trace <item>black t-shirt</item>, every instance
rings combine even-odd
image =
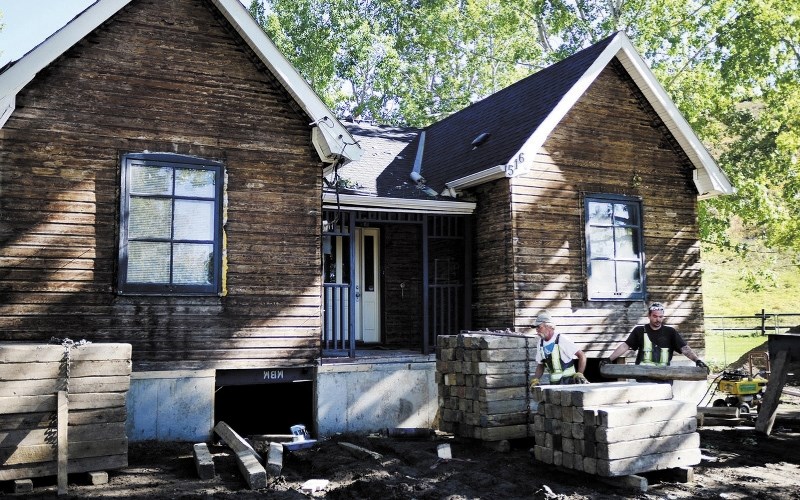
[[[682,337],[674,328],[664,325],[658,330],[654,330],[647,324],[634,327],[625,342],[631,349],[637,350],[636,364],[640,364],[643,357],[644,333],[647,332],[654,349],[669,348],[669,358],[668,363],[671,362],[672,356],[674,352],[680,353],[683,347],[687,345],[686,341]]]

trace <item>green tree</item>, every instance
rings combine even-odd
[[[257,20],[328,104],[338,112],[386,123],[424,126],[620,30],[627,33],[674,101],[733,182],[737,194],[700,203],[701,238],[710,243],[743,248],[730,238],[729,223],[735,217],[767,246],[800,252],[800,181],[798,177],[798,153],[800,146],[800,4],[796,0],[281,0],[254,0],[250,8]]]

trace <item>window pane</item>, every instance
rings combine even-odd
[[[634,292],[639,292],[642,288],[638,262],[617,262],[617,288],[624,296]]]
[[[616,203],[614,206],[614,221],[615,225],[623,225],[632,224],[631,211],[629,205]]]
[[[636,205],[630,204],[615,204],[614,212],[615,224],[620,225],[639,225],[638,208]]]
[[[169,272],[170,244],[158,242],[141,242],[133,241],[128,243],[128,257],[127,280],[130,283],[169,283]]]
[[[614,256],[613,228],[591,227],[589,229],[589,250],[592,258],[613,258]]]
[[[172,169],[168,167],[160,167],[137,165],[131,165],[130,180],[131,183],[130,192],[138,194],[169,195],[172,191]]]
[[[588,215],[590,224],[611,225],[612,207],[612,203],[605,203],[590,201],[588,207]]]
[[[616,236],[616,258],[621,259],[633,259],[638,258],[636,251],[636,237],[637,233],[635,229],[627,227],[622,228],[616,228],[615,232]]]
[[[174,245],[173,282],[177,284],[211,284],[213,280],[213,245],[209,244],[196,244],[178,243]]]
[[[588,283],[588,291],[590,296],[602,295],[609,296],[615,291],[614,261],[604,261],[592,261]]]
[[[177,240],[214,240],[214,201],[185,200],[175,200],[174,237]]]
[[[213,198],[215,195],[215,176],[214,171],[197,169],[176,169],[175,190],[176,196],[184,196]]]
[[[161,238],[166,239],[170,238],[171,234],[170,230],[172,222],[171,203],[169,199],[159,199],[132,197],[130,201],[130,210],[128,230],[129,232],[129,238]]]

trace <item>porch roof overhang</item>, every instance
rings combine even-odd
[[[694,167],[693,180],[698,193],[697,199],[705,199],[734,193],[735,189],[728,178],[715,161],[625,34],[620,32],[589,67],[582,76],[563,96],[520,148],[508,159],[508,163],[489,167],[469,175],[445,183],[446,189],[451,193],[503,177],[515,177],[529,171],[537,154],[556,127],[614,57],[618,59],[680,146]]]
[[[277,48],[239,0],[211,0],[225,18],[303,110],[310,117],[312,129],[311,139],[322,161],[329,163],[337,161],[349,162],[361,158],[361,149],[349,132],[339,121],[299,73]],[[15,62],[11,63],[0,75],[0,129],[15,110],[16,95],[41,71],[69,49],[131,2],[131,0],[97,0],[64,26]]]
[[[468,215],[474,212],[476,204],[471,202],[393,198],[344,194],[339,194],[337,199],[336,193],[326,191],[323,195],[323,209],[338,209],[389,212],[420,213],[443,215]]]

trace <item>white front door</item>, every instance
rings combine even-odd
[[[380,342],[380,291],[379,228],[356,228],[355,272],[356,294],[355,327],[356,339],[368,343],[375,343]]]

